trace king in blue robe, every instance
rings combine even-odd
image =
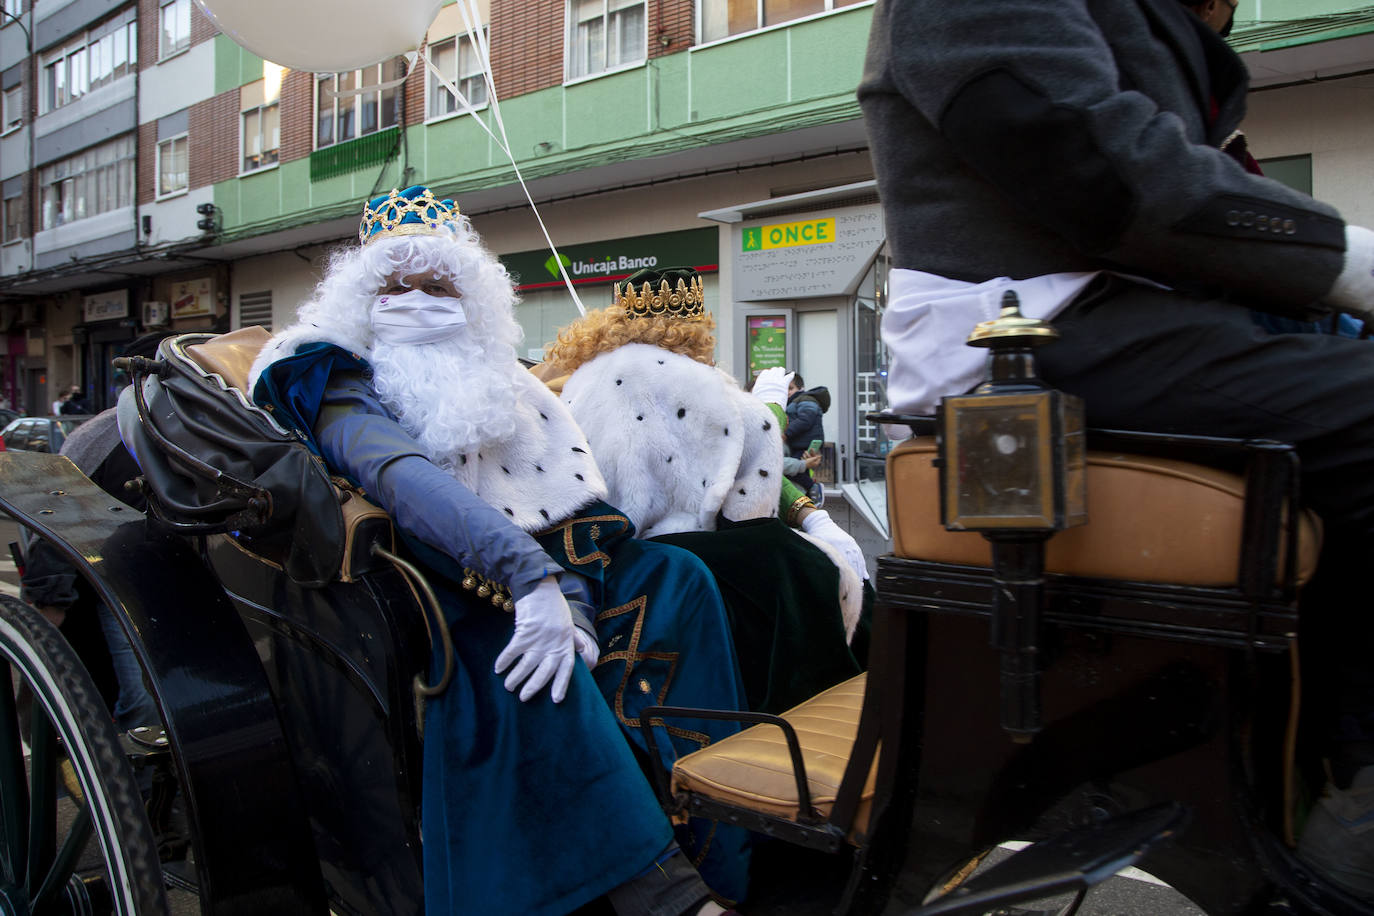
[[[445,275],[432,249],[463,246],[466,221],[438,211],[431,196],[420,205],[397,203],[423,188],[371,202],[365,214],[361,255],[384,250],[378,266],[338,259],[296,325],[276,336],[254,366],[254,399],[299,433],[333,472],[349,479],[390,513],[409,550],[431,575],[453,637],[457,668],[448,689],[426,706],[422,817],[426,907],[431,914],[462,909],[534,914],[567,912],[642,875],[678,847],[631,748],[649,753],[638,722],[639,709],[662,704],[740,710],[747,706],[723,605],[712,575],[698,559],[680,548],[635,539],[629,519],[599,499],[581,435],[535,380],[526,389],[518,378],[517,421],[537,417],[540,434],[507,448],[487,443],[444,463],[380,394],[372,353],[385,354],[386,331],[370,337],[354,306],[330,297],[331,281],[351,265],[370,301],[407,259],[425,263],[424,272]],[[576,625],[594,633],[599,657],[593,670],[575,662],[562,703],[543,691],[522,703],[492,669],[510,640],[521,600],[549,576],[556,577]],[[698,823],[677,837],[718,898],[740,900],[747,890],[747,834],[739,829]],[[660,744],[663,762],[738,730],[731,722],[680,722]],[[463,286],[471,268],[465,261],[447,274],[454,286]],[[473,588],[477,584],[507,599],[504,610]],[[462,401],[464,379],[456,377],[447,396]],[[461,300],[468,312],[485,306],[466,293]],[[469,459],[482,469],[460,479]]]

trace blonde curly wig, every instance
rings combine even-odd
[[[713,318],[708,314],[697,320],[663,317],[629,317],[622,306],[613,305],[589,313],[562,330],[555,341],[545,346],[545,363],[559,374],[570,373],[597,356],[630,343],[651,344],[709,365],[713,364],[715,343]]]

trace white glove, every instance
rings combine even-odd
[[[756,378],[752,388],[752,393],[765,403],[771,403],[786,406],[788,388],[795,373],[788,372],[780,367],[771,367],[760,372]]]
[[[836,525],[825,510],[815,510],[806,515],[801,522],[804,531],[834,547],[844,558],[862,580],[867,580],[869,575],[865,558],[861,549],[850,535]]]
[[[599,647],[595,638],[584,630],[579,627],[574,626],[573,637],[576,652],[582,659],[589,670],[594,669],[599,659]]]
[[[1366,316],[1374,314],[1374,232],[1361,226],[1347,225],[1345,229],[1346,239],[1345,263],[1330,292],[1325,298],[1328,303],[1339,308]]]
[[[529,594],[515,602],[515,629],[512,639],[495,661],[495,673],[500,674],[515,663],[505,681],[506,690],[514,692],[523,682],[519,695],[521,701],[527,701],[552,681],[550,692],[553,702],[558,703],[565,698],[575,662],[574,641],[575,629],[570,610],[555,578],[547,575]]]

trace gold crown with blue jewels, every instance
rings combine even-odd
[[[615,303],[625,310],[627,317],[666,317],[684,320],[701,320],[704,316],[704,292],[700,275],[692,268],[665,268],[660,270],[646,269],[637,272],[626,279],[623,293],[620,282],[615,284],[613,295]]]
[[[416,185],[400,191],[393,188],[389,194],[374,198],[365,205],[359,231],[360,242],[364,245],[381,238],[415,235],[436,235],[448,231],[449,225],[456,222],[459,216],[458,206],[453,200],[436,198],[427,187]]]

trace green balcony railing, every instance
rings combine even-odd
[[[343,175],[387,160],[397,148],[400,129],[393,127],[363,137],[333,145],[313,152],[310,157],[310,181],[319,181]]]

